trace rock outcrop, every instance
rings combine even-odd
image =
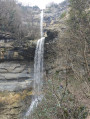
[[[32,93],[30,87],[29,89],[17,92],[10,92],[6,91],[0,92],[0,119],[21,119],[23,118],[25,113],[29,107],[31,99],[31,97]]]
[[[33,84],[32,86],[33,80],[33,63],[31,62],[16,62],[12,61],[14,62],[4,62],[0,64],[0,119],[22,119],[22,118],[27,110],[29,108],[32,95],[32,91],[33,87],[32,88]]]
[[[9,32],[4,32],[0,31],[0,40],[3,40],[7,42],[9,40],[14,40],[15,39],[13,35],[12,37],[12,34]]]
[[[3,33],[0,34],[1,35],[0,38],[0,61],[14,61],[14,60],[18,61],[22,60],[26,61],[24,60],[28,61],[26,60],[30,61],[34,59],[34,54],[36,45],[36,41],[34,39],[34,41],[26,39],[24,40],[17,40],[13,38],[12,39],[12,35],[11,37],[9,33],[8,35],[6,34],[3,35]]]
[[[28,87],[32,87],[33,71],[33,63],[23,62],[19,63],[21,62],[4,62],[0,64],[0,91],[6,91],[4,90],[9,91],[16,91],[28,88]]]
[[[44,28],[49,27],[51,25],[57,24],[58,20],[59,17],[60,19],[60,17],[63,12],[67,12],[68,8],[68,0],[63,2],[59,4],[57,4],[53,3],[46,7],[46,9],[44,11]]]

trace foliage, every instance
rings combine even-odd
[[[20,17],[19,10],[18,6],[17,6],[15,1],[13,0],[0,0],[0,30],[5,31],[7,31],[13,33],[15,36],[15,32],[17,35],[21,24],[21,18]]]
[[[45,94],[45,97],[44,98],[38,107],[32,115],[31,113],[31,116],[27,119],[86,119],[87,115],[88,115],[88,111],[87,110],[84,106],[79,104],[79,103],[75,98],[73,94],[67,89],[65,85],[61,85],[62,80],[59,76],[59,74],[55,73],[55,75],[47,77],[48,79],[47,78],[47,83],[44,90]]]
[[[60,17],[60,19],[63,19],[66,15],[66,11],[62,13]]]
[[[67,23],[67,29],[61,32],[60,33],[64,32],[60,38],[58,45],[58,46],[60,50],[59,50],[55,52],[59,52],[58,55],[58,57],[59,63],[63,64],[64,61],[64,66],[62,67],[66,68],[62,71],[66,73],[62,76],[64,78],[61,78],[60,69],[55,72],[54,71],[54,76],[51,72],[51,76],[48,76],[46,80],[47,83],[46,83],[44,91],[45,93],[45,97],[42,102],[31,116],[30,119],[86,119],[88,115],[88,108],[86,108],[88,104],[89,97],[89,88],[90,90],[89,84],[89,80],[88,82],[89,76],[90,68],[88,63],[90,58],[89,59],[88,53],[90,50],[89,51],[90,29],[90,24],[89,7],[87,3],[90,1],[86,0],[70,0],[70,6],[69,17]],[[63,56],[63,61],[59,58],[62,58]],[[84,101],[88,103],[86,105],[84,102]],[[71,72],[69,72],[69,69],[71,69]],[[61,55],[62,52],[63,55]],[[69,74],[71,73],[72,75]],[[60,56],[59,55],[60,52]]]
[[[16,1],[14,0],[0,0],[0,30],[6,32],[11,32],[13,36],[15,36],[16,39],[21,39],[26,36],[28,36],[32,38],[32,37],[35,38],[41,36],[37,34],[41,33],[40,32],[39,28],[40,24],[39,23],[39,18],[35,24],[34,22],[34,18],[36,13],[34,12],[38,10],[38,15],[40,10],[37,6],[31,7],[27,6],[23,6],[20,4],[16,3]]]
[[[78,32],[78,30],[82,31],[80,30],[84,29],[84,33],[86,33],[86,35],[89,31],[90,26],[89,28],[90,24],[88,23],[90,22],[89,7],[90,7],[88,3],[88,0],[73,0],[75,1],[71,0],[70,1],[70,9],[69,16],[70,14],[68,22],[71,29],[71,30],[75,30],[73,31]]]
[[[46,79],[46,84],[44,89],[45,95],[45,97],[41,103],[35,111],[29,118],[30,119],[86,119],[88,115],[88,102],[90,96],[89,95],[89,81],[88,83],[89,75],[89,71],[90,71],[88,62],[89,60],[88,54],[89,42],[88,43],[90,36],[89,37],[90,31],[90,24],[89,20],[90,20],[89,12],[89,8],[87,2],[89,1],[85,0],[70,0],[70,8],[68,22],[66,30],[63,30],[60,34],[60,35],[58,44],[59,50],[55,52],[58,52],[58,60],[59,70],[55,70],[57,71],[53,73],[50,73]],[[60,69],[62,65],[63,64],[64,69]],[[63,33],[61,37],[61,34],[63,32],[65,33]],[[57,66],[54,64],[53,64],[53,65]],[[60,73],[62,73],[63,71],[63,74]],[[87,101],[87,104],[84,103],[86,103]],[[61,59],[62,57],[62,61]]]
[[[75,57],[79,59],[78,62],[76,63],[80,62],[78,63],[81,64],[81,62],[84,62],[84,67],[85,73],[87,76],[88,78],[89,76],[89,72],[90,70],[88,62],[89,56],[88,58],[88,53],[90,49],[89,50],[90,44],[90,34],[89,36],[90,32],[90,16],[89,11],[90,13],[89,8],[90,8],[89,4],[89,1],[87,0],[82,1],[84,0],[70,0],[70,5],[69,18],[67,22],[68,24],[68,34],[69,38],[68,42],[69,44],[67,50],[68,48],[70,52],[67,54],[71,55],[71,52],[74,50],[75,52],[72,53],[77,56],[78,55],[80,57],[82,57],[82,61],[80,59],[81,58]],[[73,59],[70,58],[69,60],[71,60],[71,63]],[[75,65],[74,66],[72,62],[73,68]],[[71,49],[73,48],[73,50]],[[77,66],[78,68],[78,65]]]

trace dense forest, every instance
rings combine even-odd
[[[45,38],[44,51],[44,76],[43,87],[41,92],[43,93],[44,97],[40,103],[30,116],[25,119],[90,119],[90,0],[66,0],[59,4],[51,3],[43,10],[44,14],[43,32]],[[35,52],[36,44],[37,39],[40,39],[40,14],[42,10],[37,6],[24,6],[14,0],[0,0],[0,41],[5,38],[8,39],[10,38],[4,35],[9,34],[11,38],[10,42],[5,42],[5,44],[0,46],[0,52],[1,52],[0,56],[3,61],[4,57],[3,54],[7,53],[7,48],[10,43],[9,50],[14,52],[14,54],[18,52],[18,57],[23,60],[23,63],[16,65],[16,64],[12,71],[8,65],[8,69],[5,69],[5,63],[3,68],[2,62],[0,65],[0,86],[2,85],[2,80],[4,79],[2,73],[7,77],[6,73],[10,71],[16,73],[14,75],[18,74],[22,72],[22,76],[25,72],[28,75],[31,69],[26,67],[31,67],[34,61]],[[27,89],[16,91],[16,88],[11,95],[11,91],[6,91],[3,93],[0,88],[0,119],[23,119],[18,116],[22,111],[24,116],[25,110],[29,106],[28,101],[29,101],[34,94],[33,88],[31,88],[32,83]],[[10,76],[11,80],[18,80],[20,83],[19,78],[15,77],[14,79]],[[19,76],[21,80],[25,80],[26,74],[23,78]],[[15,63],[17,63],[19,59],[15,57]],[[10,65],[9,60],[13,61],[9,55],[8,61]],[[21,69],[17,69],[21,66],[25,67]],[[10,80],[10,79],[6,78],[5,81]],[[9,107],[12,112],[9,112]],[[4,102],[7,106],[5,108]],[[5,50],[2,52],[2,48]],[[17,104],[19,100],[20,104]],[[13,67],[13,65],[11,62],[12,66]],[[8,101],[11,100],[11,102]],[[13,110],[14,107],[14,112]]]

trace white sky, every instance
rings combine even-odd
[[[29,5],[33,6],[36,5],[40,7],[41,9],[45,8],[45,7],[47,4],[52,2],[59,3],[65,0],[16,0],[22,3],[24,5]]]

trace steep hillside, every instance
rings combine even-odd
[[[44,11],[44,28],[48,28],[50,25],[54,25],[58,23],[60,21],[58,19],[61,17],[62,13],[67,13],[68,11],[68,1],[65,1],[59,4],[51,3],[53,4],[48,5]]]
[[[45,82],[46,84],[44,88],[43,92],[45,92],[45,97],[42,102],[39,106],[38,109],[35,110],[34,114],[30,117],[31,119],[36,118],[42,119],[46,118],[51,119],[89,119],[90,117],[90,42],[89,44],[90,38],[90,4],[88,4],[88,0],[82,1],[84,0],[70,0],[70,5],[69,10],[67,7],[67,11],[65,14],[65,10],[61,15],[61,16],[57,18],[51,16],[54,16],[54,11],[58,10],[56,9],[52,9],[48,15],[47,22],[44,27],[46,32],[47,32],[47,35],[45,43],[45,60],[44,58],[45,64]],[[52,18],[56,22],[51,23]],[[50,15],[51,17],[48,16]]]

